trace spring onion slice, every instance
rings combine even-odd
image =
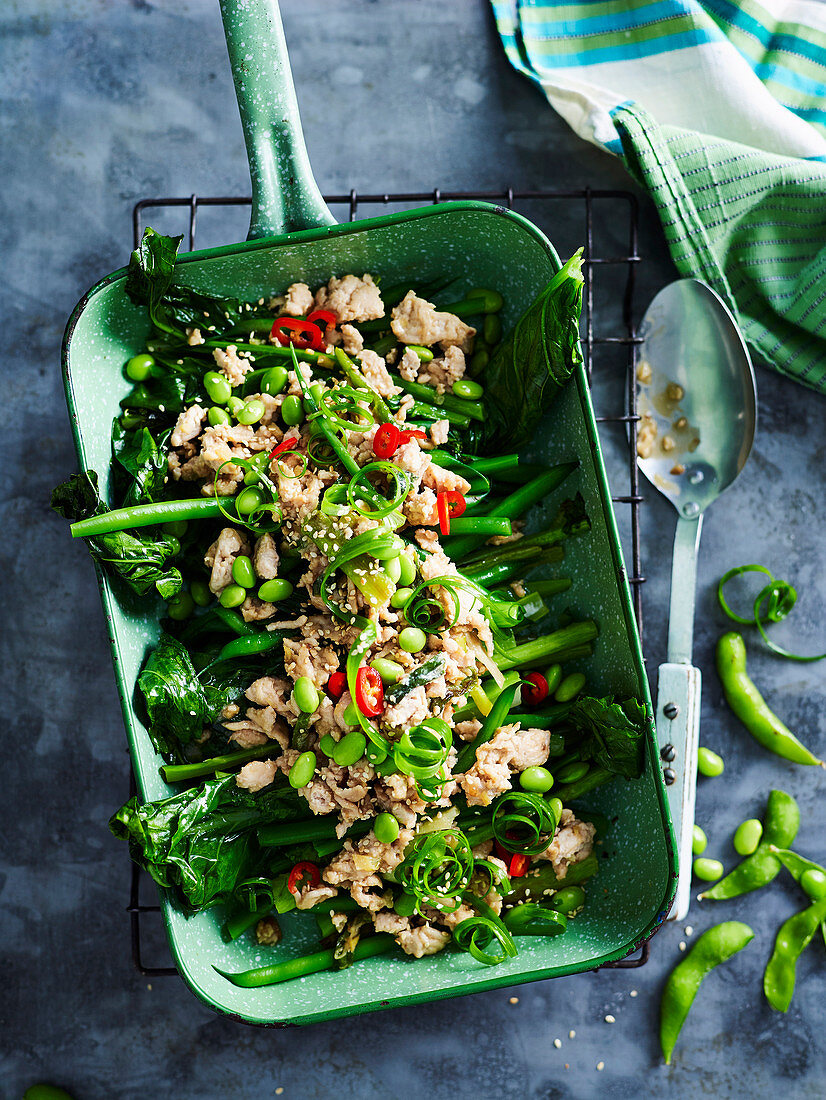
[[[410,479],[408,474],[393,463],[385,461],[378,461],[367,464],[352,476],[347,488],[348,499],[354,510],[364,517],[375,519],[383,519],[398,508],[404,500],[410,488]],[[370,473],[389,476],[395,483],[392,497],[386,498],[381,496],[369,479]],[[372,496],[377,497],[378,508],[362,507]]]
[[[493,912],[489,907],[485,906],[489,914],[479,913],[460,922],[453,931],[454,940],[459,948],[469,953],[476,961],[490,966],[497,965],[517,955],[517,949],[511,934],[505,925]],[[494,941],[499,947],[494,954],[490,949]]]
[[[366,406],[366,394],[347,386],[339,386],[332,390],[326,390],[320,399],[319,415],[323,415],[329,423],[344,431],[364,432],[376,421],[369,407]],[[353,421],[345,418],[342,413],[354,415]]]
[[[793,586],[784,580],[775,577],[767,567],[757,564],[748,564],[731,569],[723,575],[718,583],[717,594],[720,607],[727,616],[739,624],[748,625],[755,625],[769,649],[781,656],[791,660],[808,663],[826,659],[826,652],[815,655],[803,655],[792,652],[778,645],[769,638],[765,628],[766,624],[782,622],[790,613],[797,602],[797,591]],[[769,582],[759,591],[754,600],[751,618],[745,617],[733,611],[725,598],[724,587],[732,578],[750,572],[757,572],[769,577]]]
[[[282,514],[279,502],[277,488],[265,472],[256,464],[255,460],[233,456],[233,458],[224,462],[216,469],[214,477],[214,497],[220,513],[232,524],[245,527],[254,534],[259,535],[279,530],[282,522]],[[228,466],[234,466],[256,474],[256,481],[270,492],[272,500],[263,502],[246,515],[242,515],[235,510],[231,513],[223,506],[222,497],[218,490],[218,482],[221,471]],[[266,524],[254,522],[254,517],[268,513],[271,521]]]
[[[484,858],[477,858],[474,865],[474,892],[484,898],[493,890],[503,896],[507,895],[511,890],[510,880],[506,872],[499,864]],[[476,899],[471,896],[466,899],[474,903]],[[479,875],[482,881],[477,881],[476,875]]]
[[[399,770],[414,777],[417,781],[424,784],[438,776],[447,760],[452,743],[451,728],[439,717],[430,717],[409,730],[404,731],[393,747],[394,760]],[[430,793],[437,788],[427,785],[426,790]],[[440,790],[445,780],[441,778],[437,785]]]
[[[547,800],[537,794],[516,791],[506,793],[499,798],[492,819],[492,824],[495,838],[507,851],[531,855],[537,855],[546,849],[556,830],[558,823],[557,817]]]
[[[462,904],[462,895],[469,885],[473,873],[474,859],[467,839],[460,830],[442,830],[418,835],[407,848],[404,860],[395,871],[396,879],[405,891],[415,897],[417,910],[421,914],[424,907],[435,908],[442,912],[455,912]]]
[[[517,905],[506,913],[503,919],[506,927],[514,935],[537,935],[554,936],[564,933],[567,928],[567,917],[562,913],[537,903],[527,902]]]

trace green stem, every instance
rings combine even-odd
[[[368,384],[351,358],[341,348],[335,347],[335,358],[336,362],[352,386],[356,389],[366,390],[370,398],[370,403],[380,418],[381,422],[392,422],[392,413],[384,399]]]
[[[563,659],[562,655],[574,648],[578,649],[585,644],[592,642],[598,636],[598,629],[594,621],[587,621],[573,623],[542,637],[518,645],[509,650],[506,657],[496,657],[497,666],[503,671],[514,668],[525,666],[530,663],[553,659],[557,661]]]
[[[450,410],[483,422],[485,418],[484,408],[481,402],[462,399],[449,394],[440,395],[429,386],[421,383],[408,381],[394,372],[389,372],[394,384],[400,387],[406,392],[424,403],[441,409]]]
[[[518,682],[504,688],[495,700],[492,707],[475,739],[464,746],[459,752],[454,770],[455,774],[464,773],[474,764],[477,748],[491,740],[497,731],[503,724],[514,701],[519,686]]]
[[[519,469],[519,454],[511,454],[482,458],[474,456],[468,456],[462,460],[468,462],[478,474],[493,475],[501,479],[506,471]]]
[[[491,588],[508,581],[541,564],[560,562],[564,556],[564,549],[560,546],[550,548],[544,552],[527,554],[522,558],[490,562],[481,561],[468,566],[462,565],[462,573],[484,587]],[[453,557],[453,551],[444,544],[443,549]]]
[[[256,988],[270,985],[334,968],[334,951],[330,949],[239,973],[228,973],[217,967],[212,968],[235,985],[244,988]],[[381,933],[359,941],[353,952],[354,962],[389,952],[395,945],[395,940],[390,934]]]
[[[615,774],[607,769],[599,767],[594,767],[581,779],[560,787],[554,787],[551,792],[551,796],[560,798],[566,804],[611,780]]]
[[[162,778],[168,783],[176,783],[211,775],[218,771],[225,771],[253,760],[263,759],[274,752],[279,753],[281,750],[277,743],[269,742],[264,745],[211,758],[201,762],[178,765],[163,765],[160,769]]]
[[[562,577],[554,579],[530,581],[526,582],[529,591],[544,598],[547,598],[561,593],[568,590],[571,586],[572,582],[570,578]]]
[[[461,517],[450,521],[451,534],[461,535],[473,533],[488,536],[507,536],[512,534],[511,521],[503,517],[479,516]]]
[[[542,464],[520,463],[518,465],[501,471],[497,476],[499,481],[506,482],[512,484],[524,484],[545,473],[552,468]]]
[[[115,509],[72,523],[70,529],[73,537],[88,537],[106,533],[182,520],[215,518],[221,516],[221,506],[217,498],[198,498],[192,499],[157,502]]]
[[[558,465],[546,471],[493,506],[488,514],[492,516],[502,516],[512,520],[517,519],[531,507],[543,500],[563,482],[577,467],[578,463],[573,462]],[[451,549],[455,558],[460,559],[474,550],[484,541],[483,537],[468,535]]]
[[[560,879],[554,872],[550,861],[538,861],[532,865],[531,871],[519,880],[512,880],[513,890],[506,896],[508,905],[527,900],[535,901],[540,898],[544,890],[554,890],[573,885],[580,885],[597,874],[599,869],[599,863],[596,855],[592,853],[583,860],[569,865],[564,878]]]
[[[330,839],[335,837],[338,820],[333,818],[322,818],[305,821],[274,823],[260,827],[257,834],[259,844],[263,847],[281,847]],[[358,837],[366,834],[372,826],[365,821],[355,824],[339,842],[339,846],[348,838]]]

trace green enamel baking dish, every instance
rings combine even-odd
[[[526,458],[554,463],[577,457],[581,467],[566,484],[565,492],[582,491],[592,524],[591,536],[573,541],[566,553],[566,573],[574,579],[565,601],[577,616],[596,618],[601,631],[593,657],[580,664],[596,694],[635,695],[645,701],[649,719],[645,772],[638,781],[617,780],[590,797],[588,805],[614,822],[604,845],[600,871],[586,908],[562,938],[521,937],[518,958],[489,969],[466,954],[450,950],[417,961],[400,954],[363,961],[344,971],[321,973],[270,988],[241,989],[216,974],[213,964],[234,971],[262,964],[271,956],[248,940],[227,945],[220,938],[221,912],[212,911],[186,919],[162,896],[161,900],[170,946],[180,973],[196,995],[218,1011],[255,1024],[306,1023],[583,971],[623,958],[653,934],[665,918],[675,891],[676,869],[673,838],[656,755],[650,697],[587,382],[581,367],[551,410]],[[176,278],[203,291],[252,298],[279,292],[298,279],[317,286],[334,274],[370,271],[390,284],[406,280],[455,279],[459,291],[474,285],[496,286],[505,296],[504,325],[513,323],[561,265],[554,248],[533,224],[513,212],[480,202],[449,203],[336,226],[312,178],[301,133],[279,12],[275,0],[225,0],[222,11],[250,160],[253,191],[251,234],[246,243],[189,253],[181,257]],[[80,301],[68,322],[63,350],[65,388],[80,468],[97,469],[106,492],[111,422],[128,387],[122,371],[124,361],[143,347],[148,331],[146,315],[125,297],[125,269],[100,280]],[[140,600],[99,572],[99,583],[132,760],[140,795],[154,800],[172,793],[159,776],[159,762],[133,704],[137,675],[158,634],[158,616]],[[280,957],[309,951],[317,938],[314,921],[302,914],[285,917]]]

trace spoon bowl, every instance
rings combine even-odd
[[[670,500],[681,516],[696,518],[734,481],[746,463],[755,437],[757,418],[757,396],[753,370],[746,345],[732,315],[718,294],[696,279],[682,279],[667,286],[652,300],[639,329],[644,340],[643,355],[637,370],[638,407],[642,418],[638,428],[638,465],[650,482]]]

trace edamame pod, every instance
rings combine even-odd
[[[794,915],[784,922],[778,932],[773,952],[764,973],[764,993],[770,1005],[777,1010],[786,1012],[791,1004],[795,983],[797,960],[811,940],[820,925],[826,918],[826,898],[821,898],[806,909]]]
[[[793,841],[799,828],[800,818],[799,808],[793,797],[782,791],[775,790],[770,793],[764,818],[763,837],[754,853],[741,861],[731,872],[712,887],[700,895],[701,900],[725,900],[751,892],[766,885],[776,877],[781,868],[781,862],[772,848],[787,848]]]
[[[678,1037],[704,977],[719,964],[726,961],[754,939],[754,933],[750,927],[738,921],[728,921],[712,927],[699,938],[691,950],[672,972],[666,984],[662,997],[660,1015],[660,1041],[666,1064],[671,1064],[671,1056]]]
[[[794,734],[770,709],[747,673],[745,644],[741,635],[735,632],[727,632],[718,640],[716,652],[716,665],[728,705],[757,741],[763,746],[782,758],[804,765],[826,765],[798,740]]]

